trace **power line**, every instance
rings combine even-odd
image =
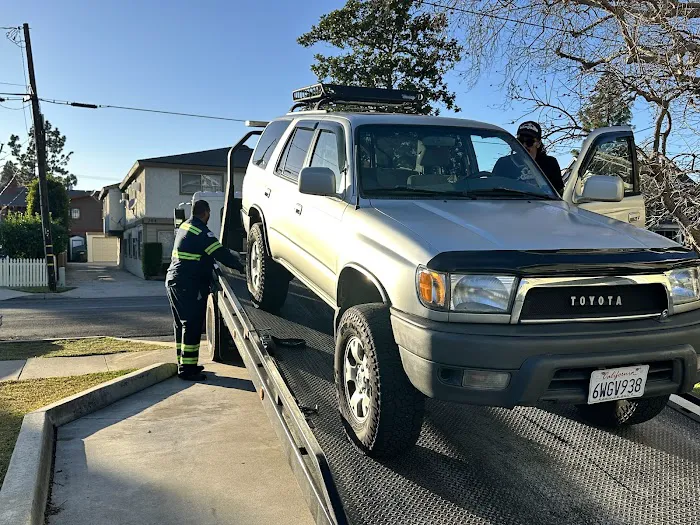
[[[24,84],[13,83],[7,82],[0,82],[0,85],[4,85],[13,86],[22,87],[26,88],[27,86]]]
[[[104,104],[96,104],[73,102],[61,100],[40,98],[41,101],[53,104],[61,105],[65,105],[90,109],[100,109],[104,108],[119,109],[133,111],[153,113],[209,119],[237,122],[246,122],[247,119],[241,119],[189,113],[153,109]]]
[[[487,12],[472,10],[466,8],[453,6],[448,6],[432,2],[422,0],[420,3],[434,7],[476,15],[508,22],[516,24],[535,27],[539,29],[546,29],[565,34],[570,34],[569,32],[563,29],[524,20],[513,19],[508,17]],[[586,36],[604,41],[616,43],[619,41],[606,37],[594,35],[584,35]],[[573,29],[571,33],[577,33]]]

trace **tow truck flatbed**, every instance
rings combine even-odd
[[[700,524],[700,423],[669,407],[651,422],[611,432],[584,424],[573,408],[550,403],[510,410],[463,405],[427,400],[427,414],[417,446],[406,456],[381,463],[361,454],[345,436],[338,413],[333,377],[333,313],[295,280],[280,317],[252,308],[243,278],[220,272],[218,302],[225,324],[229,326],[247,367],[259,371],[266,367],[285,384],[272,385],[269,376],[265,388],[276,390],[275,406],[282,407],[291,394],[299,406],[285,408],[288,424],[290,412],[305,413],[305,421],[294,421],[303,429],[278,433],[290,440],[288,456],[318,523],[389,524],[635,524]],[[276,347],[273,356],[264,355],[259,336],[265,332],[280,338],[304,338],[307,348]],[[323,453],[300,471],[300,450],[307,455],[314,439]],[[313,435],[300,446],[299,433]],[[323,469],[327,460],[331,475]],[[268,410],[271,419],[279,416]]]

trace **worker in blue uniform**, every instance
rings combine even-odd
[[[203,367],[198,365],[199,350],[202,328],[206,313],[207,297],[210,291],[214,260],[243,274],[244,267],[238,255],[224,248],[207,226],[210,215],[210,205],[204,200],[197,200],[193,205],[191,218],[180,225],[175,238],[171,261],[166,278],[166,288],[173,315],[179,378],[187,380],[204,380]]]

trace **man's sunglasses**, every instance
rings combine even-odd
[[[517,138],[519,142],[528,147],[529,147],[533,146],[536,140],[536,138],[530,135],[521,135],[517,137]]]

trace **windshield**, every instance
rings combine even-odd
[[[501,198],[530,198],[534,196],[557,198],[556,194],[534,161],[512,136],[504,132],[460,127],[400,125],[363,125],[358,128],[358,170],[360,187],[364,195],[405,197],[413,192],[420,197],[458,198],[462,196],[492,195]]]

